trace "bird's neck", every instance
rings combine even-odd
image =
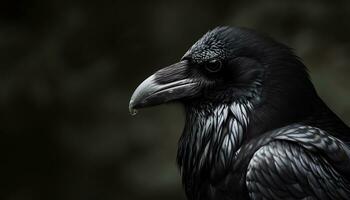
[[[243,141],[245,132],[249,122],[249,114],[252,109],[252,104],[248,101],[239,101],[228,104],[219,104],[221,105],[205,104],[186,106],[186,121],[184,130],[179,142],[178,156],[177,159],[183,178],[186,188],[194,187],[197,181],[201,182],[205,180],[197,180],[203,176],[208,177],[208,174],[212,174],[214,168],[227,169],[231,165],[236,153]],[[218,171],[225,171],[223,170],[215,170]]]
[[[317,97],[314,104],[314,111],[305,121],[304,119],[304,123],[311,126],[315,126],[324,130],[336,137],[347,143],[350,143],[350,130],[349,126],[344,123],[319,97]]]

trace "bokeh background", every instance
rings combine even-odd
[[[89,199],[93,200],[174,199],[184,199],[180,178],[175,163],[177,141],[181,133],[184,117],[180,106],[168,105],[142,110],[135,118],[128,114],[128,101],[135,87],[146,77],[159,68],[178,61],[187,49],[208,30],[220,25],[230,25],[250,27],[266,33],[292,47],[308,66],[313,80],[320,94],[330,107],[349,124],[350,116],[350,0],[330,1],[326,0],[284,1],[274,0],[160,1],[127,1],[105,0],[94,1],[36,0],[2,0],[0,4],[0,137],[0,200],[66,200]]]

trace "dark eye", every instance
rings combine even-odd
[[[218,60],[211,60],[205,64],[205,69],[209,72],[214,73],[220,71],[222,67],[222,62]]]

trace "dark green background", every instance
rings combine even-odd
[[[310,1],[249,0],[231,1],[111,1],[72,1],[6,0],[0,2],[0,111],[1,115],[0,199],[11,200],[35,200],[118,199],[184,199],[179,176],[175,163],[177,140],[181,133],[184,117],[180,106],[170,105],[142,110],[135,118],[128,114],[128,101],[135,87],[145,78],[157,69],[178,61],[186,50],[206,31],[219,25],[240,25],[260,30],[293,47],[309,68],[314,82],[320,94],[334,111],[350,124],[350,1]]]

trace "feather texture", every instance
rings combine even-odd
[[[177,160],[183,178],[183,182],[189,196],[193,195],[195,196],[201,186],[200,182],[205,181],[202,176],[214,172],[222,172],[229,169],[234,158],[236,152],[243,142],[243,134],[249,122],[248,114],[252,106],[250,102],[244,102],[237,103],[235,102],[229,105],[223,104],[217,106],[209,105],[197,107],[190,107],[187,113],[192,113],[187,118],[183,135],[180,139],[179,143],[178,156]],[[217,174],[210,176],[211,175],[205,177],[206,180],[216,177]]]

